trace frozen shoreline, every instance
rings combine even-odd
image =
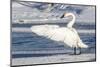
[[[12,66],[21,65],[31,65],[34,64],[32,65],[37,64],[41,64],[54,63],[58,63],[69,62],[73,62],[86,61],[95,61],[95,54],[92,54],[91,53],[87,54],[75,55],[64,54],[56,55],[49,56],[39,57],[34,57],[20,58],[12,58]]]

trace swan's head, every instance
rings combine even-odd
[[[65,13],[60,17],[63,18],[70,17],[71,16],[75,18],[75,15],[72,13]]]
[[[71,20],[67,25],[68,28],[72,28],[72,27],[75,22],[75,18],[76,18],[74,14],[72,13],[64,13],[62,17],[61,15],[61,18],[66,18],[67,16],[70,20],[71,17]]]

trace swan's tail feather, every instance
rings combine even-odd
[[[84,44],[81,40],[79,44],[78,42],[78,46],[81,48],[88,48],[89,46],[85,44]]]

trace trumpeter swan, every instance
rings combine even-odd
[[[57,25],[49,25],[45,24],[47,25],[42,25],[32,26],[31,28],[32,32],[33,32],[40,36],[43,36],[55,41],[61,41],[65,43],[65,47],[67,45],[73,48],[74,48],[74,54],[80,54],[81,54],[81,47],[82,48],[88,48],[88,45],[84,44],[80,38],[77,32],[73,27],[73,25],[75,22],[75,15],[72,13],[65,13],[61,18],[65,17],[72,16],[72,20],[67,24],[67,27],[60,27]],[[79,53],[76,52],[77,47],[78,49],[79,47],[80,51]]]

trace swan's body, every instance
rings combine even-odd
[[[87,48],[88,46],[83,43],[78,34],[76,30],[72,27],[75,21],[75,16],[71,13],[67,13],[69,14],[64,14],[64,17],[68,16],[72,16],[73,20],[68,23],[70,24],[67,24],[67,27],[60,27],[57,25],[44,25],[32,26],[31,28],[32,32],[36,33],[37,35],[46,37],[51,39],[51,40],[64,42],[66,47],[66,45],[67,45],[71,47],[75,48],[75,52],[76,50],[76,48]],[[76,52],[74,53],[76,54]]]

